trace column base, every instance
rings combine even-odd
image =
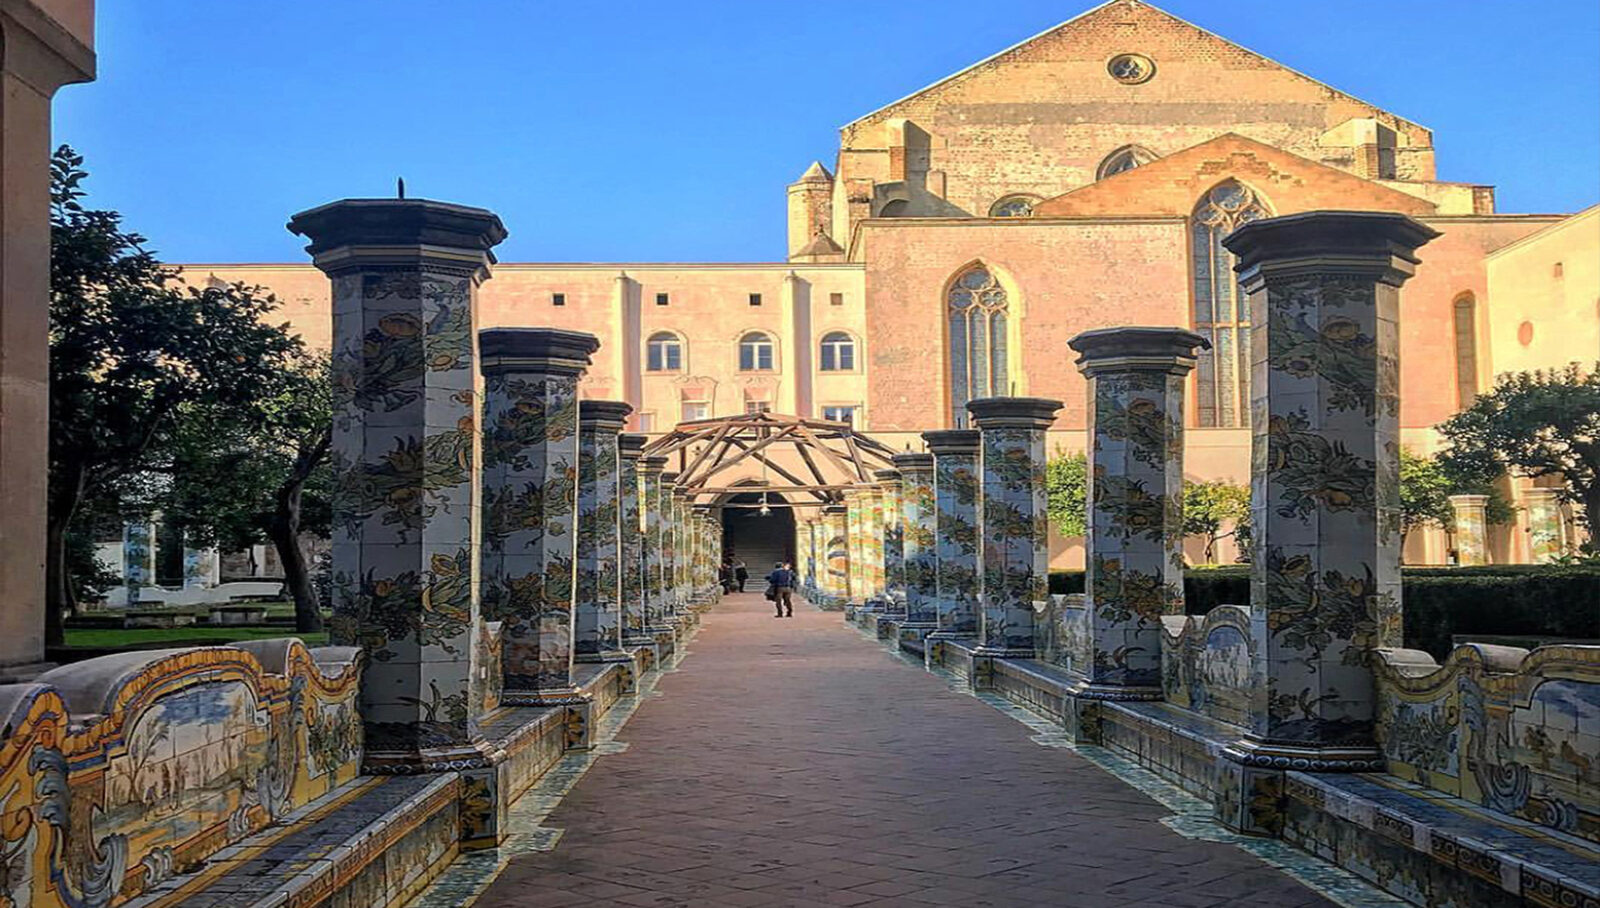
[[[1222,754],[1226,759],[1244,766],[1282,770],[1318,772],[1382,772],[1386,766],[1383,754],[1375,745],[1335,746],[1304,745],[1261,741],[1247,737],[1234,742],[1223,749]]]
[[[498,762],[493,744],[481,738],[472,742],[434,746],[419,746],[414,748],[368,749],[363,755],[362,772],[371,775],[413,775],[487,768]]]

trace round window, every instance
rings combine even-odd
[[[1112,58],[1107,64],[1108,72],[1114,79],[1125,84],[1138,84],[1149,80],[1153,75],[1155,67],[1149,58],[1136,54],[1121,54]]]
[[[1519,343],[1523,346],[1527,346],[1531,344],[1534,336],[1534,327],[1530,321],[1524,321],[1519,325],[1517,337]]]

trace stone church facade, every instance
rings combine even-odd
[[[603,342],[582,393],[634,405],[634,431],[663,432],[678,422],[760,409],[850,421],[896,447],[920,444],[920,431],[958,425],[967,400],[994,394],[1036,395],[1065,401],[1049,443],[1066,451],[1083,447],[1086,391],[1066,341],[1083,330],[1131,324],[1183,326],[1212,340],[1189,387],[1187,471],[1192,478],[1244,481],[1249,475],[1249,319],[1220,239],[1247,220],[1322,208],[1402,212],[1439,231],[1402,295],[1401,417],[1405,444],[1422,453],[1436,445],[1432,430],[1505,371],[1600,360],[1600,215],[1500,214],[1492,187],[1440,180],[1432,132],[1137,0],[1113,0],[843,126],[833,167],[813,162],[788,189],[787,261],[749,264],[635,263],[499,264],[481,292],[481,326],[544,325],[594,332]],[[327,279],[308,264],[280,265],[186,265],[190,279],[257,282],[277,292],[294,324],[314,346],[327,346],[331,325]],[[1531,560],[1537,539],[1572,544],[1572,521],[1546,492],[1516,484],[1519,523],[1489,532],[1493,561]],[[1447,561],[1451,541],[1442,533],[1418,533],[1407,548],[1412,561]]]

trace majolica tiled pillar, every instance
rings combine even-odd
[[[642,533],[646,632],[652,634],[668,632],[665,576],[667,555],[665,545],[666,518],[661,509],[661,477],[666,458],[658,456],[644,456],[639,459],[640,494],[643,534]]]
[[[1183,417],[1186,377],[1195,365],[1196,347],[1210,348],[1209,341],[1194,333],[1176,328],[1130,327],[1088,331],[1068,343],[1079,355],[1078,366],[1088,380],[1089,416],[1089,451],[1087,567],[1086,588],[1094,659],[1078,695],[1092,699],[1161,699],[1161,616],[1183,613]]]
[[[1371,212],[1313,212],[1247,223],[1223,241],[1238,258],[1239,281],[1249,298],[1253,326],[1251,387],[1253,440],[1252,521],[1254,540],[1252,587],[1257,684],[1248,734],[1228,750],[1229,757],[1249,767],[1345,770],[1381,769],[1383,763],[1374,740],[1375,696],[1370,662],[1374,648],[1401,646],[1398,458],[1399,288],[1414,272],[1415,250],[1439,234],[1403,215]]]
[[[1530,562],[1537,564],[1550,563],[1565,554],[1565,537],[1558,491],[1547,488],[1529,488],[1522,491],[1522,496],[1527,524]]]
[[[1489,496],[1462,494],[1450,496],[1449,500],[1453,513],[1453,533],[1458,565],[1465,566],[1483,565],[1488,563],[1487,529],[1487,507]]]
[[[644,435],[624,433],[618,437],[619,468],[618,473],[621,565],[619,571],[624,646],[630,648],[649,645],[654,641],[648,631],[647,594],[645,579],[645,550],[643,533],[639,469],[639,460],[647,439]]]
[[[884,580],[883,585],[888,611],[903,615],[905,599],[904,542],[902,523],[902,477],[899,470],[878,470],[873,474],[880,484],[883,551],[882,561]]]
[[[867,596],[864,565],[865,531],[864,500],[859,489],[852,489],[844,492],[844,502],[846,509],[846,534],[845,539],[847,554],[847,598],[852,605],[863,605]]]
[[[885,575],[885,542],[884,495],[881,487],[869,487],[863,490],[866,506],[865,511],[866,535],[865,554],[867,575],[868,597],[882,604],[886,592]]]
[[[937,626],[938,611],[937,554],[937,511],[935,498],[934,457],[929,454],[907,452],[893,456],[893,461],[901,476],[901,527],[903,582],[906,606],[904,627],[915,629],[924,635]]]
[[[332,463],[334,482],[332,558],[335,642],[364,646],[369,659],[362,678],[362,714],[365,725],[365,769],[370,772],[413,772],[487,765],[472,720],[477,709],[472,684],[478,605],[476,596],[478,561],[474,529],[479,511],[475,479],[478,412],[475,384],[475,291],[494,259],[489,250],[506,236],[498,217],[486,210],[423,200],[344,200],[297,214],[288,227],[309,239],[313,262],[332,279]]]
[[[997,397],[969,401],[968,410],[981,436],[982,489],[980,522],[982,592],[979,653],[983,655],[1027,658],[1033,656],[1033,603],[1044,601],[1048,591],[1048,525],[1045,486],[1045,434],[1063,403],[1043,398]]]
[[[128,606],[136,606],[141,602],[143,588],[154,583],[155,575],[155,535],[152,524],[147,520],[125,522],[123,530],[123,567],[122,578]]]
[[[482,599],[485,620],[504,622],[502,703],[525,705],[567,702],[573,695],[579,460],[578,382],[599,342],[590,334],[541,328],[511,329],[488,329],[480,334],[481,367],[485,378],[482,493],[484,500]]]
[[[824,594],[831,608],[843,608],[850,598],[850,551],[848,539],[848,506],[843,504],[824,506],[822,510],[823,523],[820,537],[825,560],[824,571]]]
[[[938,634],[975,635],[979,631],[977,608],[980,579],[979,499],[980,495],[979,464],[980,435],[975,429],[956,429],[925,432],[923,437],[934,459],[935,479],[937,558],[937,597],[936,601]]]
[[[624,629],[621,572],[622,567],[621,522],[621,484],[619,466],[619,436],[633,408],[622,401],[582,400],[578,405],[579,431],[576,568],[576,611],[574,623],[574,655],[579,662],[631,661],[623,648]]]
[[[669,622],[681,620],[681,604],[678,599],[679,560],[681,556],[678,532],[678,500],[676,492],[676,472],[664,472],[660,475],[659,496],[659,505],[661,520],[663,615]]]

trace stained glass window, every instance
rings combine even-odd
[[[1231,179],[1212,188],[1196,207],[1191,224],[1195,330],[1212,341],[1213,349],[1200,352],[1196,372],[1199,426],[1226,427],[1249,425],[1250,323],[1247,303],[1233,271],[1235,257],[1222,246],[1221,240],[1243,224],[1269,215],[1264,203],[1251,189]]]
[[[947,296],[947,313],[949,333],[950,393],[952,424],[961,428],[967,424],[966,404],[971,400],[1008,393],[1008,369],[1007,292],[988,269],[978,264],[963,272],[952,285]]]
[[[1000,218],[1021,218],[1032,217],[1034,212],[1033,207],[1036,200],[1029,196],[1016,195],[1004,197],[993,204],[990,210],[990,216]]]
[[[1139,146],[1129,145],[1118,149],[1106,157],[1097,169],[1097,179],[1102,179],[1137,168],[1156,159],[1153,153]]]

